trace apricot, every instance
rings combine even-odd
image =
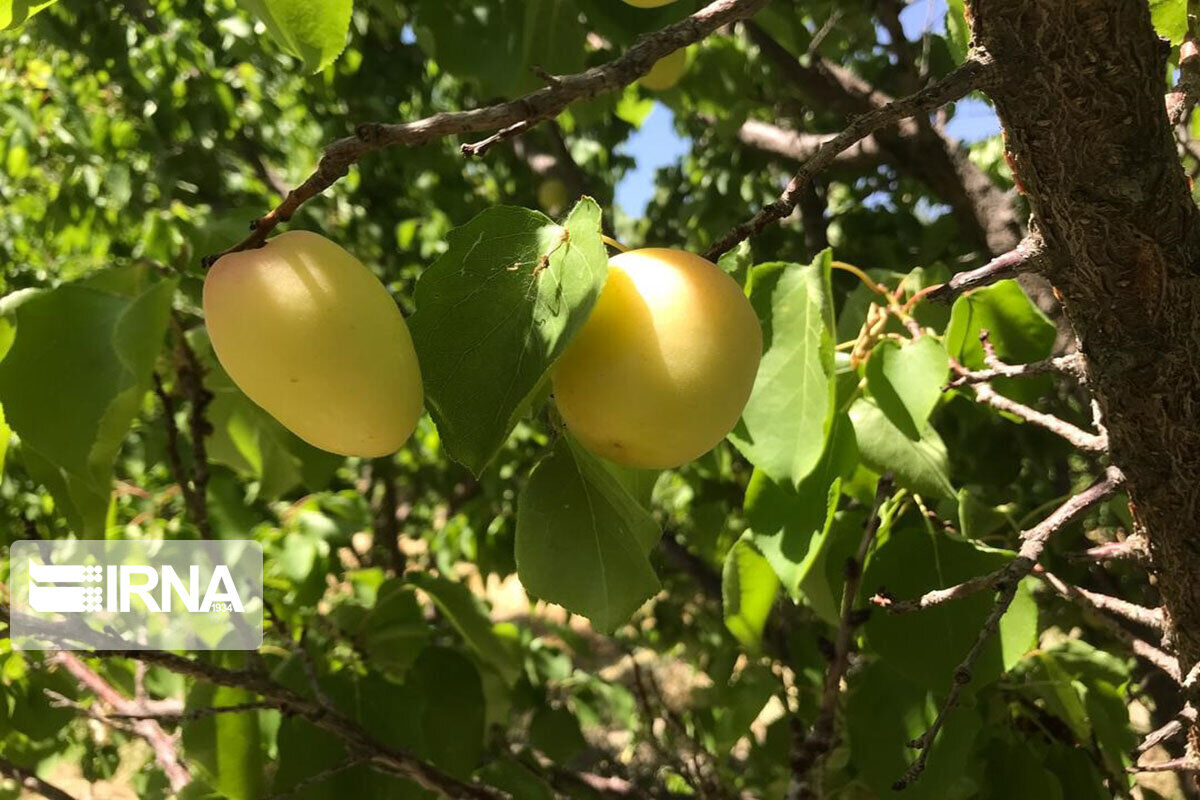
[[[422,412],[423,388],[414,346],[401,312],[384,286],[360,261],[332,241],[309,231],[290,231],[272,238],[262,248],[223,255],[209,271],[203,287],[203,307],[210,339],[220,364],[244,393],[295,434],[316,447],[342,455],[376,457],[394,452],[409,438]]]
[[[589,317],[551,371],[556,406],[571,433],[591,452],[628,467],[662,469],[676,467],[705,453],[722,440],[737,422],[750,395],[762,353],[762,331],[755,313],[739,285],[717,266],[697,255],[674,249],[648,248],[622,253],[610,259],[607,282]]]
[[[627,4],[635,7],[644,9],[661,7],[669,4],[675,2],[675,0],[623,0]]]
[[[686,70],[687,64],[687,53],[686,48],[681,48],[658,60],[647,74],[641,77],[638,82],[643,87],[652,91],[663,91],[671,88],[678,83]]]

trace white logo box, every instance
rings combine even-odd
[[[92,540],[18,541],[10,545],[10,634],[14,649],[124,650],[129,649],[184,650],[253,650],[261,647],[263,632],[263,550],[258,542],[246,540],[165,541]]]

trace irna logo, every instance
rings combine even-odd
[[[19,541],[10,546],[12,643],[17,649],[257,649],[262,641],[262,548],[257,542],[237,540],[189,541],[132,541],[72,540],[64,541]]]
[[[28,565],[29,607],[38,612],[80,613],[104,610],[130,612],[134,598],[150,613],[170,613],[178,601],[189,613],[210,612],[219,603],[218,610],[244,611],[244,605],[237,591],[228,566],[221,563],[213,568],[202,595],[201,567],[195,564],[189,565],[186,579],[180,577],[172,565],[164,565],[158,569],[136,565],[46,565],[30,561]]]

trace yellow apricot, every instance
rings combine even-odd
[[[644,88],[654,91],[663,91],[671,88],[678,83],[686,70],[687,64],[687,48],[681,48],[658,60],[647,74],[640,78],[638,82]]]
[[[318,448],[344,455],[375,457],[394,452],[409,438],[422,412],[423,388],[415,351],[404,318],[384,286],[360,261],[332,241],[309,231],[289,231],[271,239],[262,248],[224,255],[209,271],[204,283],[203,304],[209,335],[219,362],[242,392],[298,436]]]
[[[556,404],[569,430],[588,450],[625,466],[662,469],[674,467],[700,456],[716,445],[734,427],[749,397],[762,353],[762,333],[756,314],[738,284],[717,266],[697,255],[674,249],[648,248],[622,253],[610,259],[607,282],[587,321],[554,367],[552,379]]]
[[[563,209],[568,201],[568,190],[565,183],[557,178],[549,178],[538,185],[537,194],[538,203],[541,208],[551,213]]]
[[[639,8],[644,8],[644,9],[661,7],[669,4],[675,2],[675,0],[623,0],[629,5]]]

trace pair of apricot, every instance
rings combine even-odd
[[[383,456],[400,448],[412,433],[422,412],[423,390],[418,360],[406,323],[388,291],[360,261],[333,242],[312,232],[292,231],[273,238],[262,248],[225,255],[207,273],[202,300],[210,338],[221,365],[245,394],[305,441],[334,453],[367,457]],[[590,450],[625,466],[668,469],[697,457],[714,447],[734,426],[748,398],[762,352],[759,322],[738,284],[708,260],[680,250],[649,248],[613,256],[606,284],[587,321],[552,369],[556,404],[569,430]]]

